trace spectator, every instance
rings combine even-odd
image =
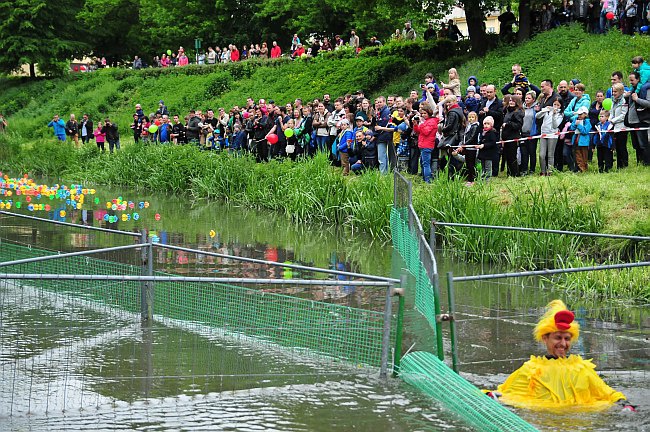
[[[517,156],[518,142],[513,141],[521,138],[521,133],[524,117],[521,100],[518,96],[510,95],[504,96],[504,118],[501,131],[501,139],[504,141],[503,146],[503,151],[507,166],[507,175],[514,177],[519,176],[519,166],[517,160]]]
[[[450,68],[448,71],[449,83],[445,84],[442,80],[441,84],[444,89],[450,89],[453,95],[457,97],[459,101],[461,96],[460,85],[460,81],[458,73],[455,68]]]
[[[217,58],[215,50],[214,51],[213,47],[209,47],[208,49],[207,60],[207,64],[214,64],[217,62]]]
[[[206,59],[206,55],[204,52],[200,52],[197,57],[197,64],[200,65],[205,65]]]
[[[423,37],[425,41],[429,41],[435,39],[436,35],[435,31],[433,28],[433,24],[429,22],[427,30],[424,32]]]
[[[137,56],[134,57],[133,65],[133,69],[136,70],[142,69],[143,65],[142,64],[142,60]]]
[[[355,139],[350,123],[347,119],[343,119],[338,122],[337,127],[339,129],[339,133],[336,139],[337,147],[341,160],[341,165],[343,169],[343,175],[347,176],[350,170],[349,155],[348,153]]]
[[[142,134],[142,130],[143,124],[137,113],[133,113],[133,121],[130,127],[132,130],[135,144],[139,142]]]
[[[356,34],[355,30],[352,30],[351,33],[349,44],[356,52],[360,47],[360,42],[359,38]]]
[[[93,134],[95,138],[97,147],[102,153],[105,152],[105,140],[106,134],[103,130],[103,124],[100,120],[97,125],[97,127],[93,132]]]
[[[609,29],[614,19],[609,19],[607,15],[616,16],[617,2],[619,0],[600,0],[601,7],[600,18],[600,33],[606,33]]]
[[[633,71],[629,77],[631,89],[627,95],[628,109],[628,117],[627,121],[631,128],[647,128],[650,124],[650,94],[647,90],[637,93],[637,87],[641,87],[640,76],[639,72]],[[636,152],[637,164],[650,165],[650,150],[647,130],[637,130],[630,133],[632,140],[632,145]]]
[[[386,100],[384,96],[380,96],[375,99],[376,123],[375,121],[376,142],[378,151],[379,167],[381,174],[388,174],[390,165],[391,169],[396,165],[396,157],[394,149],[392,145],[392,137],[393,127],[388,127],[391,117],[391,112],[389,108],[386,104]]]
[[[81,123],[80,128],[82,143],[85,144],[89,142],[89,140],[93,138],[93,122],[89,118],[89,114],[83,114]]]
[[[521,136],[525,139],[520,143],[519,149],[521,157],[521,161],[519,167],[520,175],[534,174],[536,167],[537,143],[539,139],[530,137],[537,136],[536,110],[535,108],[537,104],[536,100],[537,94],[532,90],[525,94],[523,107],[524,111],[524,115],[521,132]]]
[[[457,25],[454,23],[453,19],[449,19],[448,21],[447,30],[448,35],[447,38],[455,42],[456,42],[464,37]]]
[[[413,131],[418,135],[417,144],[420,154],[421,173],[425,182],[429,183],[436,175],[438,167],[439,151],[436,147],[436,136],[438,129],[439,118],[435,114],[435,105],[431,106],[428,102],[422,102],[419,108],[419,114],[413,118]],[[434,150],[436,154],[433,156]]]
[[[408,21],[406,22],[405,23],[405,27],[402,31],[402,38],[407,41],[414,41],[416,38],[416,33],[414,29],[412,28],[411,23],[412,22]]]
[[[588,161],[587,156],[590,143],[590,137],[591,125],[588,118],[588,108],[582,105],[576,112],[577,117],[573,119],[570,128],[570,130],[576,131],[573,137],[573,146],[575,150],[577,168],[582,173],[586,172],[588,168]]]
[[[259,50],[259,57],[263,59],[268,59],[269,57],[269,51],[266,42],[263,42],[260,49]]]
[[[616,154],[617,168],[620,169],[627,167],[628,165],[627,132],[622,130],[624,127],[624,120],[628,111],[628,106],[624,96],[625,89],[622,83],[617,83],[612,86],[612,99],[613,105],[610,114],[610,121],[613,125],[615,150]]]
[[[597,155],[599,172],[609,172],[613,167],[613,150],[614,146],[613,139],[613,134],[610,132],[613,126],[609,121],[609,111],[605,110],[601,110],[599,114],[599,122],[595,127],[597,133],[594,135],[593,142],[597,151]]]
[[[70,114],[70,118],[66,125],[66,135],[75,143],[75,147],[79,149],[78,131],[79,127],[74,114]]]
[[[160,100],[159,103],[159,107],[156,112],[156,116],[160,115],[161,116],[165,115],[169,115],[169,111],[163,100]]]
[[[200,116],[198,116],[195,110],[190,110],[188,123],[186,129],[186,138],[188,143],[198,145],[199,143],[199,137],[201,129],[201,121]]]
[[[47,126],[53,128],[54,134],[57,139],[64,142],[66,141],[66,126],[65,122],[61,119],[58,114],[53,117],[52,121],[49,122]]]
[[[583,83],[578,83],[574,88],[575,97],[571,100],[567,106],[564,111],[564,115],[568,118],[573,122],[577,117],[578,113],[577,113],[580,108],[585,107],[588,111],[591,106],[591,101],[589,95],[585,93],[585,87]]]
[[[485,118],[489,116],[492,117],[492,123],[491,127],[495,129],[495,131],[500,131],[503,120],[503,106],[501,101],[496,96],[496,91],[494,85],[487,85],[485,88],[486,97],[481,100],[481,104],[479,106],[479,121],[483,122]],[[499,155],[497,150],[496,158],[491,165],[493,170],[491,175],[495,178],[498,175]],[[495,154],[492,150],[489,154]]]
[[[231,61],[234,62],[240,61],[240,53],[236,45],[232,45],[231,54]]]
[[[272,59],[281,57],[281,48],[278,46],[277,41],[273,41],[271,51],[271,57]]]
[[[291,50],[292,52],[296,50],[301,43],[301,42],[297,34],[294,34],[292,39],[291,46]]]
[[[494,172],[493,162],[499,159],[498,135],[494,127],[494,118],[491,116],[486,116],[483,120],[483,130],[479,137],[479,159],[481,160],[483,169],[482,174],[486,182],[487,182]]]
[[[106,118],[102,129],[102,133],[106,134],[106,139],[109,145],[109,152],[113,153],[114,149],[116,150],[120,150],[120,139],[119,130],[117,124],[113,123],[109,118]]]
[[[462,141],[459,149],[452,153],[452,157],[461,154],[464,158],[467,173],[467,181],[466,186],[472,186],[476,178],[476,163],[478,148],[477,148],[479,140],[479,130],[478,115],[472,110],[468,115],[468,120],[463,135]]]
[[[179,54],[177,64],[179,66],[186,66],[189,64],[189,60],[184,51],[180,51]]]

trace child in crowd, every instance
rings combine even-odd
[[[613,150],[614,146],[613,139],[613,134],[610,132],[614,126],[609,121],[610,112],[606,110],[601,110],[599,114],[599,122],[595,127],[597,133],[593,135],[593,143],[597,150],[597,155],[599,172],[607,172],[613,168]]]
[[[232,145],[230,148],[230,153],[241,154],[242,150],[246,148],[247,131],[243,130],[239,123],[235,123],[233,127],[233,140]]]
[[[144,116],[141,122],[141,134],[142,142],[146,144],[150,142],[150,134],[149,129],[151,125],[149,118],[149,117]]]
[[[97,125],[97,127],[93,132],[94,137],[95,135],[96,144],[98,148],[101,152],[105,152],[105,141],[106,133],[102,133],[103,126],[103,122],[99,121]]]
[[[635,56],[631,62],[633,67],[633,71],[639,73],[640,79],[636,89],[636,94],[641,94],[641,89],[645,86],[646,93],[650,87],[650,64],[647,63],[642,56]]]
[[[355,140],[350,123],[347,119],[343,119],[339,121],[337,126],[340,130],[339,134],[336,139],[338,143],[338,150],[340,155],[341,161],[341,165],[343,169],[343,175],[346,176],[348,175],[350,170],[349,151],[352,147],[354,140]]]
[[[478,112],[480,104],[480,94],[478,99],[477,97],[476,87],[471,85],[467,87],[466,94],[465,98],[463,102],[465,109],[466,116],[471,112]]]
[[[472,111],[468,115],[468,119],[460,146],[460,147],[452,152],[452,156],[463,155],[467,173],[467,186],[473,186],[476,176],[476,162],[478,150],[479,136],[479,129],[478,116],[476,112]]]
[[[499,147],[497,143],[498,139],[498,134],[494,129],[494,118],[491,116],[487,116],[483,121],[483,130],[479,138],[479,143],[478,147],[479,151],[479,158],[481,161],[483,169],[483,177],[487,183],[492,174],[492,162],[498,157]]]
[[[575,131],[573,139],[573,143],[576,157],[576,161],[579,171],[583,173],[587,171],[588,167],[588,152],[590,141],[589,133],[591,129],[591,125],[588,118],[588,108],[582,106],[577,111],[577,118],[573,120],[573,121],[569,129]]]

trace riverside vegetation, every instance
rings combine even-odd
[[[549,31],[518,47],[501,47],[480,60],[461,54],[461,48],[445,44],[403,43],[365,50],[358,58],[345,50],[307,61],[245,62],[227,65],[134,71],[114,69],[59,79],[28,82],[6,79],[1,82],[0,106],[9,116],[9,131],[0,137],[0,167],[6,171],[55,176],[101,184],[127,186],[187,195],[195,199],[222,199],[236,205],[277,211],[300,223],[336,224],[383,239],[390,237],[389,214],[392,203],[392,177],[373,172],[344,179],[323,154],[304,162],[278,161],[257,165],[252,157],[202,153],[188,146],[146,146],[127,143],[127,128],[136,102],[146,107],[156,107],[158,99],[164,99],[171,112],[185,112],[190,108],[240,105],[246,97],[271,97],[280,103],[298,97],[310,99],[327,92],[335,96],[361,87],[369,94],[404,93],[416,87],[427,70],[439,75],[450,66],[457,66],[462,76],[477,75],[480,80],[501,85],[509,80],[510,64],[521,63],[532,82],[579,77],[590,92],[606,87],[611,70],[629,70],[629,60],[648,46],[645,38],[623,36],[614,31],[604,36],[587,35],[578,26]],[[469,188],[457,181],[440,178],[430,187],[414,177],[414,206],[423,221],[436,220],[584,231],[650,235],[650,173],[648,169],[634,167],[604,175],[593,171],[584,175],[562,174],[551,177],[501,178]],[[440,229],[443,239],[451,244],[454,253],[466,259],[488,258],[519,268],[574,265],[620,259],[648,259],[650,245],[628,241],[582,240],[562,236],[456,229]],[[71,145],[54,142],[46,125],[53,113],[88,113],[96,120],[108,115],[122,128],[123,150],[114,155],[100,154],[93,145],[77,150]],[[650,271],[628,270],[625,277],[567,276],[565,286],[588,285],[594,298],[609,297],[611,289],[629,299],[644,303],[650,300]]]

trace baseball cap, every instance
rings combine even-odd
[[[361,116],[356,116],[355,119],[355,121],[359,121],[358,120],[364,121],[365,119]]]
[[[579,115],[582,114],[586,114],[588,113],[588,109],[586,107],[582,106],[575,112]]]
[[[476,87],[474,86],[468,86],[466,91],[468,92],[472,91],[470,92],[476,92]]]

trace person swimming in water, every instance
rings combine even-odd
[[[566,408],[573,410],[595,411],[608,408],[617,402],[626,411],[636,411],[636,407],[628,402],[622,393],[611,388],[599,377],[591,360],[586,360],[578,355],[569,355],[570,346],[578,340],[580,329],[574,315],[561,300],[554,300],[547,305],[547,311],[538,322],[533,332],[535,339],[545,345],[547,354],[543,356],[533,356],[514,372],[493,392],[485,392],[489,396],[514,407],[536,410],[555,410]]]

